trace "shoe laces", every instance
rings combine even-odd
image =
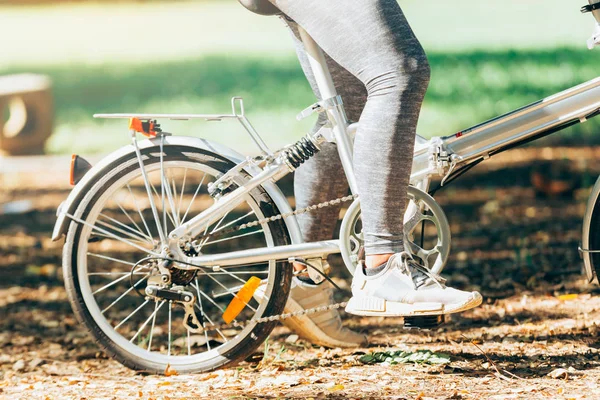
[[[405,251],[399,254],[400,260],[399,267],[402,272],[407,274],[411,279],[416,289],[417,289],[432,282],[444,290],[445,287],[446,279],[433,272],[426,267],[415,260],[412,255]]]

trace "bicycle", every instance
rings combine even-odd
[[[352,141],[359,124],[347,120],[342,100],[336,92],[321,49],[303,29],[299,30],[323,98],[300,113],[298,119],[325,112],[329,121],[324,128],[280,150],[271,151],[246,116],[242,98],[233,97],[229,114],[96,114],[96,118],[127,118],[131,132],[131,144],[113,152],[93,167],[76,155],[71,162],[71,182],[76,185],[59,209],[52,240],[66,236],[63,254],[65,284],[74,312],[106,353],[128,367],[161,374],[168,365],[183,373],[207,371],[244,360],[264,341],[279,320],[293,316],[281,314],[289,293],[293,273],[290,262],[303,262],[317,281],[323,279],[326,256],[339,252],[351,273],[356,268],[362,243],[359,203],[352,165]],[[505,150],[583,122],[600,113],[600,77],[450,136],[429,138],[417,137],[409,190],[410,202],[405,215],[405,240],[408,251],[434,273],[440,274],[448,258],[451,240],[447,217],[431,195],[486,159]],[[336,142],[350,189],[351,195],[295,211],[275,183],[315,154],[323,142]],[[261,154],[247,158],[224,145],[193,137],[175,136],[162,130],[158,120],[237,120],[249,134]],[[304,244],[295,216],[318,208],[352,201],[343,219],[338,239]],[[600,178],[592,191],[585,216],[581,251],[588,280],[596,279],[600,262],[600,223]],[[581,11],[593,13],[597,21],[594,34],[588,42],[590,49],[600,43],[600,0],[592,0]],[[272,16],[280,12],[266,0],[240,0],[247,9]],[[435,227],[429,248],[418,233],[426,222]],[[406,318],[407,325],[427,327],[440,320],[428,318]],[[345,306],[345,302],[303,311],[307,313]],[[437,187],[431,188],[434,178],[441,179]],[[138,132],[148,139],[138,141]]]

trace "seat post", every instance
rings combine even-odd
[[[323,51],[320,47],[314,40],[302,27],[298,27],[299,33],[305,49],[318,87],[322,98],[325,99],[335,97],[337,94],[330,71],[329,71]]]
[[[341,103],[334,108],[328,111],[328,117],[332,125],[332,130],[339,154],[350,189],[353,194],[357,194],[358,190],[353,168],[353,144],[347,130],[350,123],[346,115],[343,105]],[[331,99],[338,96],[323,50],[303,28],[299,26],[299,33],[302,41],[321,96],[321,100]]]

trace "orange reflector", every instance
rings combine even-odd
[[[76,154],[72,154],[72,157],[70,167],[70,171],[69,182],[71,186],[74,186],[76,184],[75,179],[75,163],[78,156]]]
[[[92,167],[91,164],[81,157],[75,154],[73,154],[71,159],[69,177],[69,181],[71,185],[76,185],[83,177]]]
[[[154,130],[155,126],[155,121],[143,121],[137,118],[130,118],[129,125],[129,129],[133,130],[147,137],[156,137],[156,131]]]
[[[243,286],[231,301],[225,310],[222,316],[224,321],[229,324],[238,316],[250,300],[261,283],[261,279],[257,277],[252,276]]]

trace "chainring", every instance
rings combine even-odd
[[[451,237],[449,223],[443,210],[431,195],[413,186],[409,186],[408,191],[409,202],[404,219],[404,236],[405,250],[422,261],[423,265],[438,275],[446,264],[450,251]],[[343,219],[339,233],[341,254],[348,269],[352,275],[359,263],[359,253],[364,244],[364,239],[362,231],[361,213],[359,199],[356,199],[349,208]],[[430,248],[424,249],[417,241],[420,237],[415,237],[415,233],[423,222],[430,222],[436,227],[437,242]]]

